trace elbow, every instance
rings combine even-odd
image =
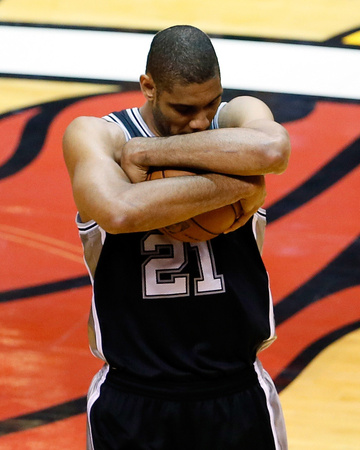
[[[288,165],[291,151],[291,146],[289,136],[286,130],[283,127],[282,130],[273,137],[270,144],[271,151],[268,153],[270,159],[268,163],[269,167],[269,173],[279,174],[283,173],[286,169]]]
[[[110,234],[115,234],[113,235],[125,233],[127,232],[127,228],[126,221],[121,217],[116,216],[118,217],[109,217],[99,223],[99,224],[103,230]]]
[[[120,234],[131,233],[150,230],[148,221],[149,215],[149,209],[145,203],[138,200],[140,195],[132,189],[124,189],[121,193],[110,196],[108,195],[98,195],[98,200],[94,206],[92,199],[95,192],[90,192],[91,196],[84,199],[80,198],[77,203],[82,205],[82,211],[87,213],[83,215],[87,218],[91,217],[103,230],[110,234]],[[128,184],[130,187],[135,185]],[[79,210],[81,216],[81,211]]]
[[[120,234],[132,232],[136,231],[134,228],[134,221],[131,217],[131,215],[124,212],[119,211],[115,214],[110,212],[106,217],[104,217],[98,222],[101,228],[105,231],[110,234]]]
[[[146,226],[145,226],[143,218],[141,217],[141,213],[137,209],[127,205],[118,204],[116,208],[112,208],[107,211],[107,214],[102,215],[102,218],[98,222],[102,229],[104,229],[107,233],[112,234],[117,234],[132,233],[141,231],[145,231]]]

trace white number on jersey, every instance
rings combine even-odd
[[[190,274],[186,272],[186,267],[188,263],[187,247],[185,243],[167,237],[159,234],[149,234],[142,240],[142,254],[149,256],[142,266],[142,282],[143,298],[158,298],[182,296],[190,296]],[[217,274],[214,257],[210,241],[189,244],[196,250],[199,273],[199,277],[193,280],[195,295],[205,295],[225,291],[224,277],[220,274]]]

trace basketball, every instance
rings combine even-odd
[[[240,201],[196,216],[185,221],[168,226],[159,230],[164,234],[184,242],[199,242],[212,239],[227,230],[242,216],[243,212]],[[173,169],[165,169],[161,170],[156,170],[148,174],[147,180],[153,180],[181,176],[195,175],[195,173],[188,171]]]

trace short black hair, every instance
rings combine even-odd
[[[146,67],[146,73],[150,74],[159,91],[165,90],[171,93],[172,87],[176,82],[183,85],[194,83],[203,83],[220,75],[220,70],[217,56],[209,36],[198,28],[187,25],[177,25],[168,28],[157,33],[154,37],[148,55]]]

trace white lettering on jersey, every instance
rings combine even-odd
[[[142,241],[142,254],[149,255],[145,262],[142,265],[142,284],[143,298],[160,298],[186,296],[190,295],[189,281],[190,279],[190,273],[186,273],[186,267],[188,263],[187,247],[185,243],[170,238],[160,234],[150,233]],[[207,295],[226,291],[223,275],[217,273],[211,244],[208,240],[207,242],[191,243],[191,246],[196,250],[197,260],[200,276],[194,279],[194,291],[195,295]]]

